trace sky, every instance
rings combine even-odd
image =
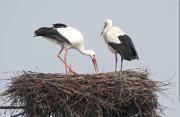
[[[179,92],[179,0],[111,0],[107,1],[103,0],[91,0],[87,1],[83,0],[29,0],[0,0],[0,12],[1,16],[0,21],[0,32],[1,36],[0,41],[0,91],[5,90],[7,81],[2,79],[12,78],[13,72],[25,70],[26,71],[31,71],[57,73],[63,73],[65,72],[63,64],[56,58],[56,56],[61,47],[40,37],[33,37],[35,30],[41,27],[48,26],[55,23],[62,23],[75,28],[82,32],[85,42],[85,48],[95,50],[100,72],[105,72],[114,71],[114,55],[110,52],[105,44],[103,39],[100,34],[106,19],[111,19],[114,25],[119,27],[125,31],[132,39],[138,53],[140,60],[138,60],[129,62],[124,60],[123,69],[133,69],[135,68],[148,69],[150,79],[161,81],[171,80],[171,85],[166,93],[169,98],[163,95],[159,96],[160,104],[166,107],[165,114],[166,117],[179,117],[180,113]],[[68,63],[74,68],[77,73],[94,73],[94,69],[91,61],[89,57],[81,55],[77,50],[70,50],[68,56]],[[120,60],[117,67],[120,71]]]

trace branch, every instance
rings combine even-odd
[[[24,106],[0,106],[0,109],[24,109],[26,107]]]

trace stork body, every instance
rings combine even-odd
[[[54,42],[61,46],[61,50],[59,52],[57,56],[65,65],[66,74],[68,74],[68,70],[74,73],[75,73],[69,66],[67,63],[67,56],[68,50],[72,48],[78,50],[81,54],[89,56],[91,58],[94,65],[95,71],[98,72],[98,67],[96,61],[96,55],[94,51],[92,50],[85,50],[84,45],[84,39],[82,33],[76,29],[65,25],[66,24],[53,24],[53,27],[45,27],[39,28],[39,29],[35,31],[35,36],[41,36],[48,39],[49,40]],[[60,56],[60,55],[63,50],[65,50],[64,61]]]
[[[115,54],[115,73],[117,69],[117,60],[118,62],[117,54],[120,54],[121,56],[121,69],[122,71],[123,61],[124,60],[130,61],[132,60],[139,59],[139,58],[133,43],[131,39],[124,31],[117,27],[112,25],[112,21],[108,19],[108,20],[105,21],[105,25],[101,34],[103,36],[104,40],[111,52]]]

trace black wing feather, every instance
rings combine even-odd
[[[65,42],[69,44],[70,44],[69,40],[67,39],[56,30],[57,29],[46,27],[41,27],[43,28],[39,28],[39,29],[35,31],[35,35],[38,36],[48,37],[49,38],[58,42],[64,43]]]
[[[126,35],[122,35],[118,36],[118,37],[121,42],[120,44],[115,43],[111,42],[108,43],[109,45],[110,46],[115,50],[121,55],[123,59],[127,60],[131,61],[129,60],[139,59],[138,55],[130,37]]]
[[[67,25],[60,23],[55,23],[57,24],[52,24],[54,28],[66,28],[67,26]]]

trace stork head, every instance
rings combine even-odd
[[[92,50],[86,50],[87,55],[90,56],[90,57],[92,60],[94,67],[96,73],[98,73],[98,67],[96,59],[96,55],[94,51]]]
[[[112,26],[112,20],[111,19],[107,19],[105,22],[105,25],[108,26]]]
[[[101,33],[101,35],[104,33],[105,29],[110,29],[108,28],[112,27],[112,21],[109,19],[108,18],[105,22],[103,30]]]

